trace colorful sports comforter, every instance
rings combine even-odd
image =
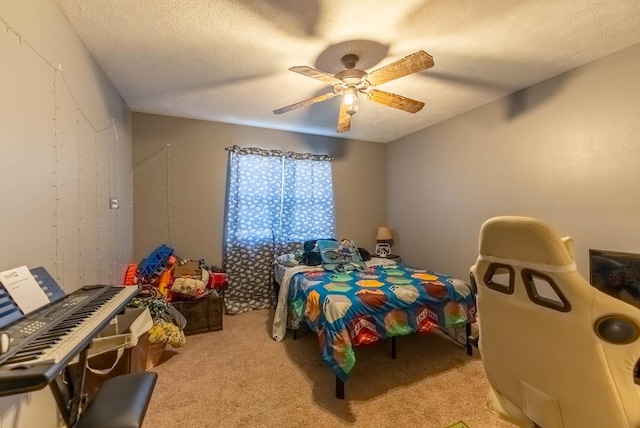
[[[347,273],[332,273],[325,271],[311,271],[296,273],[289,282],[288,297],[290,308],[290,325],[297,326],[302,319],[317,333],[323,360],[341,380],[346,380],[355,363],[354,346],[370,344],[389,337],[405,335],[416,332],[429,332],[439,327],[445,328],[459,326],[475,321],[475,296],[466,282],[424,269],[417,269],[399,264],[394,266],[372,266],[363,271],[354,271]]]

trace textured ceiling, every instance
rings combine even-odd
[[[640,42],[640,0],[198,0],[56,0],[84,43],[133,111],[238,124],[376,142],[389,142],[621,49]],[[371,71],[422,49],[434,57],[435,67],[379,85],[378,89],[395,93],[426,103],[421,112],[411,114],[361,98],[350,132],[336,133],[340,96],[277,116],[271,111],[328,92],[328,84],[287,70],[293,66],[309,66],[334,74],[341,70],[340,57],[354,51],[362,58],[357,67]]]

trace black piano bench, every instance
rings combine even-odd
[[[141,428],[157,379],[157,374],[153,372],[140,373],[120,375],[107,380],[103,383],[86,410],[81,416],[74,428]]]

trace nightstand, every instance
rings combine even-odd
[[[394,261],[397,263],[401,263],[401,256],[391,254],[384,257],[380,256],[375,256],[374,254],[374,257],[376,257],[393,260]]]

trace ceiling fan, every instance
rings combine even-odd
[[[341,61],[345,69],[333,75],[308,66],[298,66],[292,67],[288,70],[331,84],[333,91],[287,106],[273,111],[274,114],[281,114],[302,107],[327,100],[339,95],[344,95],[344,100],[341,104],[338,118],[337,133],[345,132],[350,129],[352,116],[357,112],[357,96],[358,92],[366,95],[369,100],[388,106],[411,113],[416,113],[424,107],[424,103],[395,94],[373,88],[377,85],[433,67],[434,63],[432,56],[421,50],[388,65],[384,66],[369,73],[356,68],[359,57],[354,54],[343,55]]]

